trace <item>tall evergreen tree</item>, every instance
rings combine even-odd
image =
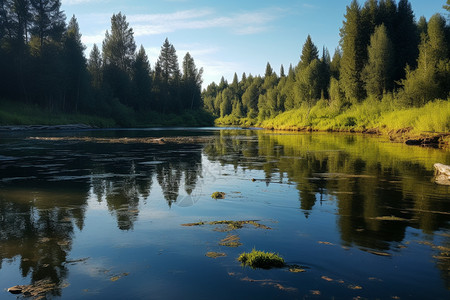
[[[87,67],[91,77],[91,84],[94,89],[100,89],[102,82],[102,58],[99,49],[95,43],[90,53],[90,54]]]
[[[81,41],[81,35],[77,20],[74,15],[69,22],[67,29],[64,35],[63,52],[64,68],[65,66],[64,77],[64,87],[65,89],[63,98],[63,109],[70,112],[73,111],[78,112],[80,101],[87,92],[87,84],[86,61],[84,54],[85,47]]]
[[[314,59],[318,59],[319,58],[318,54],[319,54],[317,47],[313,43],[310,35],[308,35],[306,40],[303,46],[301,55],[299,67],[305,67],[309,65]]]
[[[182,63],[183,71],[182,79],[183,87],[183,109],[195,109],[200,108],[202,104],[201,94],[201,90],[203,67],[198,70],[192,57],[188,51],[183,59],[183,65]]]
[[[162,97],[161,99],[163,106],[162,105],[163,112],[179,112],[182,108],[181,102],[180,98],[181,96],[179,92],[181,77],[178,61],[175,48],[166,37],[164,44],[162,45],[160,54],[157,63],[161,69],[161,84],[160,89]]]
[[[287,76],[285,74],[285,72],[283,64],[281,64],[280,69],[280,78]]]
[[[333,57],[330,64],[330,69],[331,77],[335,78],[335,79],[339,80],[340,74],[341,63],[342,53],[339,47],[338,46],[335,50]]]
[[[446,32],[445,19],[439,14],[435,14],[429,20],[426,34],[422,34],[422,39],[419,50],[418,66],[416,70],[407,69],[406,74],[406,79],[402,80],[403,90],[400,99],[404,104],[420,106],[431,100],[438,98],[443,98],[447,97],[450,90],[450,65],[448,53],[448,42],[446,36]]]
[[[133,64],[133,68],[132,77],[133,83],[135,90],[135,96],[136,98],[133,104],[133,106],[137,111],[148,110],[151,108],[151,93],[152,85],[151,70],[149,61],[147,55],[142,44],[136,56],[135,62]]]
[[[126,20],[126,16],[119,12],[118,14],[114,14],[111,18],[111,32],[106,31],[102,49],[103,53],[104,64],[108,66],[113,66],[129,74],[131,73],[132,67],[135,57],[136,45],[134,39],[133,29],[131,28]]]
[[[42,47],[46,39],[50,38],[57,41],[61,40],[63,33],[65,29],[65,15],[60,9],[61,4],[60,0],[31,0],[31,4],[33,11],[34,18],[33,19],[33,25],[31,29],[32,34],[38,37],[40,43],[40,47]]]
[[[393,79],[397,81],[404,78],[406,65],[409,65],[412,69],[416,68],[416,62],[418,55],[418,45],[420,40],[418,31],[411,5],[408,0],[400,0],[398,4],[398,8],[395,20],[395,32],[393,37],[390,37],[392,40],[395,53],[395,75]]]
[[[393,80],[394,60],[392,44],[387,34],[386,27],[382,24],[376,28],[374,33],[371,37],[370,44],[368,48],[368,62],[363,71],[363,75],[362,75],[365,85],[366,90],[368,95],[372,95],[380,99],[384,92],[390,91],[393,87]]]
[[[356,0],[353,0],[347,9],[343,26],[340,31],[341,39],[341,47],[343,52],[341,61],[340,80],[340,84],[347,99],[353,101],[359,101],[363,99],[365,95],[361,73],[365,62],[366,50],[364,44],[364,40],[362,36],[361,21],[361,15],[360,8]]]

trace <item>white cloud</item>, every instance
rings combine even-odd
[[[106,30],[97,34],[91,35],[82,35],[81,39],[83,44],[87,45],[91,45],[96,44],[99,46],[101,46],[101,44],[105,36],[105,34]]]
[[[263,32],[270,28],[269,23],[278,17],[277,10],[248,12],[238,13],[228,16],[218,16],[212,9],[202,9],[198,10],[190,10],[180,11],[168,14],[142,14],[126,16],[134,30],[135,36],[139,36],[163,34],[173,32],[180,30],[193,29],[223,28],[230,29],[233,33],[242,35],[249,34],[253,34]]]
[[[107,2],[107,0],[64,0],[63,3],[65,5],[74,5],[90,3],[95,2],[95,3],[100,2]]]

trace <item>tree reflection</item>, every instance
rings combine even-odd
[[[30,275],[32,283],[44,279],[49,279],[58,286],[62,284],[68,273],[65,263],[71,249],[75,226],[83,230],[87,195],[88,190],[81,185],[61,184],[59,192],[47,189],[32,187],[26,190],[11,188],[2,188],[0,195],[0,261],[20,256],[20,268],[23,278]],[[50,292],[54,295],[61,296],[61,291],[59,287]]]
[[[430,234],[438,230],[448,228],[450,205],[448,201],[449,188],[425,182],[423,178],[432,177],[432,165],[437,161],[450,161],[450,153],[434,149],[427,149],[380,142],[376,140],[357,135],[345,136],[322,134],[281,134],[262,132],[257,132],[258,140],[243,137],[235,138],[242,132],[236,131],[221,131],[216,140],[206,146],[205,151],[209,159],[225,164],[238,165],[246,169],[260,170],[264,172],[266,181],[270,182],[273,177],[283,178],[285,173],[290,182],[295,183],[299,193],[300,208],[307,218],[317,202],[325,198],[336,202],[338,213],[338,223],[343,245],[378,251],[391,250],[405,239],[405,232],[409,226]],[[412,163],[411,157],[421,157]],[[443,265],[441,258],[439,265]]]

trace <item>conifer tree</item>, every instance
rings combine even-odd
[[[333,57],[330,64],[330,71],[331,77],[335,78],[335,79],[339,80],[340,75],[341,61],[342,53],[339,47],[338,46],[335,50]]]
[[[319,58],[318,54],[318,50],[317,48],[312,41],[311,37],[309,34],[303,46],[301,55],[299,67],[305,67],[309,65],[314,59],[318,59]]]
[[[183,97],[184,103],[183,107],[186,109],[196,109],[201,107],[201,87],[202,81],[203,68],[197,69],[194,60],[191,55],[187,52],[183,60],[183,73],[182,77],[183,87]]]
[[[132,104],[136,111],[148,110],[151,109],[151,93],[152,85],[151,70],[147,55],[142,44],[136,56],[136,58],[133,64],[132,75],[133,84],[135,89],[136,99]]]
[[[72,111],[78,112],[80,103],[87,91],[87,84],[86,59],[84,55],[85,46],[81,43],[81,34],[79,30],[79,26],[76,18],[73,15],[67,27],[64,37],[63,49],[64,69],[64,97],[63,110],[71,112]]]
[[[280,78],[287,76],[285,74],[285,73],[283,64],[281,64],[280,69]]]
[[[363,71],[363,78],[366,90],[368,95],[372,95],[380,99],[384,92],[390,91],[393,87],[393,79],[394,61],[392,44],[387,34],[386,27],[382,24],[376,28],[374,33],[371,37],[368,49],[368,62]]]
[[[365,61],[364,61],[366,50],[364,44],[364,39],[362,38],[361,19],[361,15],[360,8],[356,0],[353,0],[347,9],[344,22],[340,32],[341,38],[341,47],[343,52],[341,61],[340,78],[340,84],[346,98],[351,101],[359,101],[363,99],[365,95],[361,74]]]
[[[431,100],[438,98],[443,98],[447,97],[450,90],[450,66],[448,52],[448,43],[446,35],[445,19],[439,14],[435,14],[429,20],[426,34],[422,34],[422,40],[419,49],[418,68],[415,70],[406,69],[406,79],[402,80],[403,90],[400,96],[400,100],[403,104],[420,106]]]
[[[51,38],[54,40],[59,41],[61,40],[63,33],[65,29],[65,15],[60,9],[61,4],[60,0],[31,0],[31,5],[33,12],[34,17],[33,20],[33,25],[31,29],[32,34],[38,37],[40,43],[40,47],[42,47],[46,39]]]
[[[90,54],[87,67],[91,77],[91,84],[94,89],[100,89],[102,82],[102,59],[101,54],[96,44],[94,44]]]
[[[135,56],[136,45],[134,39],[133,29],[129,27],[129,24],[126,20],[126,16],[119,12],[118,14],[113,14],[111,21],[111,32],[106,31],[105,38],[103,42],[103,54],[104,64],[108,66],[113,66],[131,75],[132,66]]]
[[[398,4],[397,14],[394,20],[395,22],[395,29],[394,36],[390,37],[395,51],[395,75],[392,79],[396,81],[405,77],[405,69],[407,65],[414,69],[415,68],[418,55],[419,35],[413,11],[412,10],[411,5],[408,0],[400,0]]]

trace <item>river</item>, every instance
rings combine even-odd
[[[16,299],[5,289],[17,285],[28,285],[30,295],[55,299],[303,299],[315,298],[450,299],[450,188],[433,183],[433,163],[450,164],[450,151],[389,143],[382,138],[355,134],[321,133],[294,133],[224,128],[159,129],[0,132],[0,299]],[[286,262],[286,268],[256,269],[241,266],[237,256],[253,249],[278,253]],[[236,229],[215,221],[255,221]],[[217,191],[225,193],[224,199],[212,199],[211,194]],[[292,265],[302,272],[292,272]]]

